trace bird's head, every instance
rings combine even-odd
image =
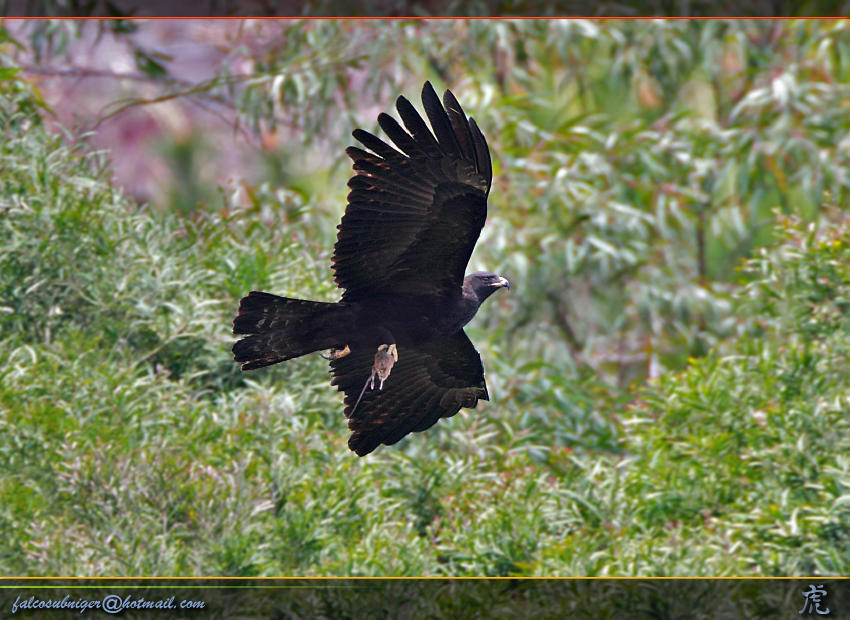
[[[497,290],[501,288],[510,288],[510,284],[507,279],[491,272],[476,272],[465,277],[464,282],[464,289],[468,290],[476,296],[481,303]]]

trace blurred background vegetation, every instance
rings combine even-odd
[[[0,572],[21,575],[547,575],[836,575],[850,572],[850,476],[847,357],[850,347],[850,226],[845,211],[850,181],[850,28],[844,21],[418,21],[74,22],[3,22],[0,63],[0,357]],[[492,401],[361,460],[349,453],[340,395],[328,385],[327,365],[317,355],[243,375],[230,359],[230,324],[239,298],[250,290],[335,301],[329,259],[351,172],[343,152],[354,126],[377,132],[376,116],[403,93],[416,103],[425,79],[451,89],[488,138],[495,168],[490,215],[469,270],[487,268],[509,277],[513,289],[485,305],[468,330],[484,361]]]

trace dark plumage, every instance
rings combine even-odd
[[[353,432],[348,446],[361,457],[383,444],[392,445],[411,432],[421,432],[464,407],[474,408],[479,399],[489,400],[480,357],[462,328],[473,318],[482,302],[499,288],[510,287],[506,279],[485,271],[463,276],[487,214],[486,200],[491,186],[492,170],[487,143],[473,120],[467,118],[450,90],[445,92],[442,105],[431,84],[426,81],[421,98],[434,134],[405,97],[398,97],[397,109],[407,131],[386,113],[377,117],[380,126],[400,151],[360,128],[352,133],[371,153],[356,147],[346,149],[356,173],[349,181],[348,205],[339,227],[332,262],[337,285],[345,290],[339,303],[308,302],[254,291],[241,300],[233,326],[234,334],[249,335],[233,345],[234,358],[247,371],[329,348],[334,385],[344,392],[345,414]]]

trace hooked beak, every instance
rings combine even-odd
[[[505,288],[510,289],[510,285],[509,281],[505,278],[503,277],[499,277],[499,281],[498,282],[493,284],[492,286],[501,288]]]

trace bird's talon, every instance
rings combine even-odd
[[[320,356],[325,359],[330,361],[333,360],[338,359],[350,354],[352,352],[347,344],[344,349],[330,349],[327,356],[320,353]]]

